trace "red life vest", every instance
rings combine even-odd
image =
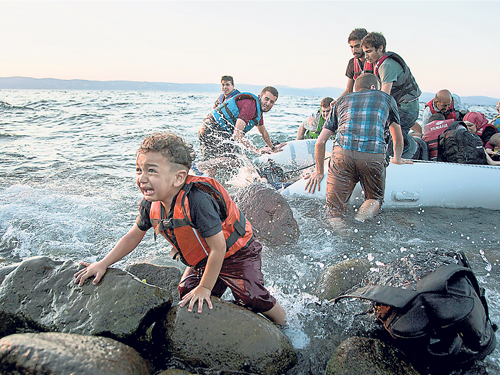
[[[422,139],[427,143],[429,154],[430,160],[437,160],[438,148],[438,138],[441,133],[449,127],[451,123],[456,120],[450,119],[448,120],[437,120],[429,123],[425,126],[424,130],[424,134],[422,135]]]
[[[210,249],[205,239],[201,237],[191,220],[188,195],[193,186],[213,197],[220,207],[223,234],[226,241],[226,258],[232,255],[247,245],[253,237],[253,231],[250,223],[239,209],[219,182],[214,179],[208,177],[188,175],[185,184],[177,196],[173,210],[166,215],[166,209],[160,201],[151,203],[150,219],[155,231],[155,237],[159,232],[169,241],[179,253],[181,261],[189,266],[199,268],[205,265]]]
[[[354,74],[353,79],[356,80],[359,75],[364,72],[369,73],[373,73],[373,64],[365,60],[364,67],[361,66],[361,62],[358,58],[354,58]]]
[[[454,108],[453,98],[452,100],[450,109],[444,112],[439,112],[442,113],[445,117],[445,119],[453,119],[454,121],[458,120],[457,114]],[[430,110],[432,114],[438,113],[437,112],[433,106],[434,99],[431,99],[426,105]]]

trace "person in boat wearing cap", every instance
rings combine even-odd
[[[414,126],[419,114],[419,99],[421,91],[407,64],[399,55],[393,52],[386,52],[386,40],[382,33],[371,32],[364,37],[361,43],[365,56],[366,61],[373,64],[373,73],[379,77],[382,85],[381,90],[394,98],[397,104],[399,115],[401,128],[404,140],[404,150],[408,149],[412,140],[409,139],[408,132]]]
[[[349,93],[338,100],[334,106],[331,114],[324,126],[315,146],[316,171],[306,177],[308,181],[305,189],[312,193],[319,187],[324,175],[324,163],[326,142],[333,133],[337,132],[331,158],[328,167],[328,176],[326,198],[328,221],[336,229],[342,229],[342,218],[345,214],[348,202],[356,183],[360,182],[365,194],[365,200],[354,218],[359,221],[363,221],[374,216],[378,211],[383,202],[384,197],[387,155],[386,137],[389,132],[393,140],[393,148],[394,156],[390,161],[397,164],[412,163],[411,160],[402,159],[403,142],[397,106],[394,98],[384,92],[380,91],[380,80],[372,73],[363,73],[355,80],[355,93]]]
[[[348,79],[346,90],[343,92],[339,98],[349,93],[353,92],[354,87],[354,83],[356,79],[365,69],[366,64],[366,72],[373,72],[372,66],[370,63],[366,63],[365,56],[363,50],[361,46],[361,41],[368,33],[365,28],[356,28],[349,34],[348,39],[348,43],[351,49],[353,56],[354,57],[349,60],[345,74]]]
[[[263,314],[272,321],[283,326],[286,322],[286,312],[264,286],[264,281],[261,269],[261,243],[254,237],[251,225],[219,182],[209,177],[193,176],[188,174],[193,158],[192,146],[185,143],[182,138],[172,133],[156,133],[144,139],[137,152],[136,167],[136,182],[143,196],[136,221],[130,230],[102,260],[92,264],[81,262],[84,267],[74,275],[76,283],[82,286],[87,278],[92,277],[94,286],[100,281],[109,266],[123,258],[136,248],[150,228],[154,228],[156,234],[164,236],[172,245],[171,255],[174,260],[180,260],[187,265],[178,287],[181,308],[187,305],[190,313],[198,303],[197,312],[201,313],[205,301],[212,310],[211,294],[220,298],[226,289],[230,288],[237,304]]]
[[[497,131],[500,131],[500,100],[496,105],[497,115],[491,122],[491,124],[495,126],[497,129]]]
[[[236,89],[235,90],[233,77],[228,75],[224,75],[221,79],[221,87],[222,93],[215,102],[213,108],[215,108],[227,100],[240,93],[240,91]]]
[[[443,114],[446,120],[452,119],[460,122],[468,111],[462,104],[459,96],[450,92],[448,89],[444,89],[437,92],[434,98],[427,103],[423,111],[422,124],[422,131],[425,131],[425,126],[430,122],[429,119],[432,114],[439,113]]]
[[[297,140],[308,139],[317,139],[323,127],[324,122],[328,117],[331,111],[331,105],[334,100],[332,97],[327,97],[321,100],[320,109],[314,114],[313,114],[306,120],[300,124],[297,134]]]

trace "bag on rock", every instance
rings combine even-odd
[[[464,266],[454,264],[443,266],[425,276],[418,282],[416,291],[388,286],[377,285],[360,288],[351,293],[338,297],[334,301],[347,297],[357,297],[374,302],[373,311],[377,319],[395,340],[395,344],[401,347],[408,355],[419,358],[426,357],[428,366],[454,366],[475,360],[484,358],[496,348],[496,325],[491,323],[484,291],[479,285],[475,276],[464,257]]]

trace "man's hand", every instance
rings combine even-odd
[[[309,179],[306,185],[304,190],[308,190],[308,193],[314,193],[317,186],[317,190],[320,191],[320,184],[324,177],[324,173],[314,172],[306,176],[305,179]]]
[[[409,159],[400,158],[392,157],[391,158],[390,162],[396,164],[413,164],[413,160]]]

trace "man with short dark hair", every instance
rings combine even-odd
[[[228,154],[240,153],[240,149],[236,143],[257,154],[277,152],[280,148],[273,145],[267,130],[264,124],[263,114],[271,110],[278,98],[278,92],[275,87],[267,86],[261,92],[259,96],[249,93],[240,93],[219,105],[209,113],[198,133],[202,151],[205,160],[219,157]],[[249,140],[245,138],[245,134],[254,127],[257,127],[266,145],[265,147],[259,149]]]
[[[348,43],[351,49],[353,56],[349,61],[347,67],[345,76],[346,75],[348,79],[346,90],[342,93],[340,97],[344,96],[345,94],[353,92],[354,82],[359,75],[365,70],[365,56],[361,44],[362,39],[368,34],[367,30],[364,28],[355,28],[350,34],[348,38]],[[367,66],[367,72],[372,72],[370,67]]]
[[[214,108],[221,104],[232,97],[240,93],[240,91],[234,88],[234,81],[232,76],[225,75],[221,77],[221,87],[222,93],[216,101],[213,107]]]
[[[374,74],[368,73],[363,73],[355,80],[355,93],[350,93],[339,99],[334,106],[331,114],[324,126],[315,146],[316,171],[308,176],[309,180],[305,188],[314,193],[324,176],[324,162],[326,142],[333,133],[337,132],[333,149],[328,168],[328,178],[326,200],[330,224],[335,227],[340,223],[345,213],[348,202],[356,183],[359,181],[365,193],[365,200],[357,212],[355,219],[359,221],[363,221],[375,215],[378,211],[384,199],[386,168],[386,153],[387,145],[385,140],[389,132],[393,140],[394,157],[390,161],[397,164],[412,163],[402,158],[403,142],[397,106],[395,100],[389,95],[380,90],[380,82]]]
[[[468,111],[462,104],[459,96],[450,92],[448,89],[444,89],[437,92],[434,98],[427,103],[423,113],[422,126],[422,131],[424,131],[426,126],[430,121],[431,114],[439,113],[443,114],[446,120],[452,119],[460,122]]]
[[[394,98],[397,104],[400,120],[400,124],[404,139],[404,151],[410,147],[410,142],[415,142],[408,134],[409,130],[414,126],[419,114],[419,98],[421,91],[409,68],[403,59],[397,54],[393,52],[386,52],[386,40],[382,33],[371,32],[364,37],[361,43],[365,56],[366,61],[373,64],[373,73],[379,77],[382,85],[381,90]]]
[[[322,99],[320,105],[320,109],[316,113],[311,115],[308,119],[302,122],[299,127],[297,134],[297,140],[308,139],[317,139],[323,127],[323,125],[330,113],[332,108],[331,106],[334,99],[330,97],[326,97]]]

